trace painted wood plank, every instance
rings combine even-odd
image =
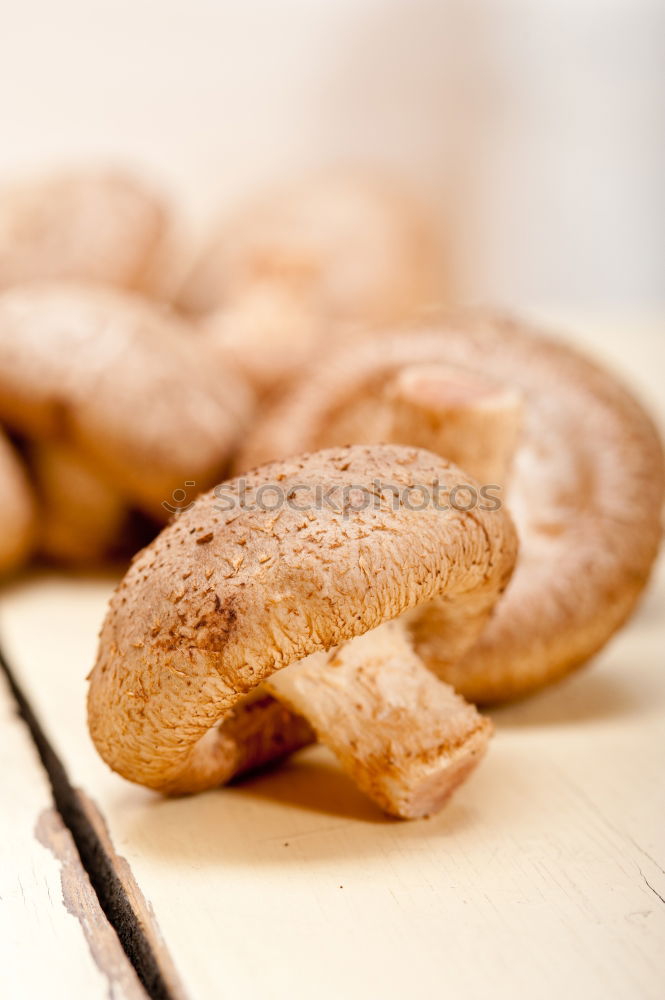
[[[595,667],[523,704],[496,713],[498,733],[486,764],[437,819],[406,825],[385,820],[351,788],[322,750],[311,750],[273,774],[192,799],[165,801],[112,775],[95,755],[86,733],[83,710],[85,686],[108,586],[45,577],[13,588],[0,604],[0,629],[5,650],[73,778],[103,815],[112,841],[147,898],[187,990],[194,997],[348,997],[424,995],[443,989],[471,997],[522,991],[533,996],[557,996],[574,980],[578,996],[605,998],[660,997],[665,969],[662,940],[665,929],[665,792],[661,775],[665,750],[665,680],[659,610],[665,597],[664,573],[633,626],[616,641]]]
[[[6,653],[89,810],[106,826],[122,876],[141,889],[191,1000],[318,997],[322,1000],[440,996],[475,998],[584,996],[586,1000],[660,999],[665,973],[665,789],[661,776],[665,747],[664,566],[659,575],[636,618],[587,670],[529,700],[494,713],[498,732],[486,762],[437,819],[409,824],[387,821],[350,786],[322,749],[309,750],[275,772],[194,798],[166,801],[113,775],[97,757],[87,735],[84,716],[85,676],[92,664],[110,583],[41,576],[15,584],[0,597],[0,638]],[[638,381],[656,399],[663,347],[657,339],[641,339],[638,327],[612,339],[608,352],[615,364],[647,355],[653,363],[633,368]]]
[[[4,678],[0,672],[0,801],[2,805],[0,834],[0,993],[7,998],[36,998],[42,996],[65,1000],[76,997],[122,1000],[144,1000],[146,996],[114,932],[107,921],[78,856],[71,834],[54,808],[48,780],[26,726],[17,713],[17,707]]]

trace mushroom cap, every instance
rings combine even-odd
[[[656,430],[643,409],[615,377],[564,343],[547,338],[508,318],[475,314],[424,321],[420,327],[365,340],[326,354],[256,426],[236,464],[236,470],[306,450],[350,442],[369,443],[386,438],[394,384],[406,367],[458,366],[462,382],[472,372],[518,390],[523,404],[523,423],[506,498],[519,530],[520,555],[512,581],[476,646],[456,664],[442,663],[437,649],[436,624],[427,614],[413,629],[417,652],[445,679],[470,700],[488,702],[521,695],[566,673],[596,652],[629,615],[648,578],[659,545],[664,482],[663,450]]]
[[[115,171],[87,170],[7,184],[0,189],[0,288],[34,280],[64,278],[97,281],[125,287],[138,287],[149,268],[167,229],[167,211],[160,198],[130,175]]]
[[[19,457],[2,431],[0,429],[0,509],[2,513],[0,536],[0,576],[15,569],[27,558],[34,542],[36,531],[36,510],[34,498],[26,472]]]
[[[192,271],[180,295],[179,304],[188,311],[199,313],[211,311],[254,283],[275,280],[306,296],[318,299],[320,314],[336,319],[374,321],[402,318],[438,296],[441,265],[439,248],[423,213],[396,182],[364,173],[329,170],[272,191],[222,225]]]
[[[469,593],[477,605],[482,594],[490,607],[507,582],[514,561],[516,541],[510,518],[504,510],[464,512],[429,503],[421,510],[395,504],[392,490],[382,492],[377,482],[404,490],[433,490],[438,482],[443,496],[464,476],[459,469],[425,451],[395,446],[335,448],[266,466],[204,495],[178,517],[137,557],[111,601],[89,690],[89,726],[96,747],[109,765],[129,779],[167,791],[191,791],[219,784],[231,770],[211,730],[247,694],[275,671],[316,651],[327,650],[443,593],[462,599]]]
[[[107,287],[52,282],[18,286],[0,293],[0,419],[30,438],[63,442],[74,447],[124,496],[143,509],[165,519],[161,504],[186,483],[194,481],[200,491],[212,485],[223,471],[250,409],[251,397],[237,373],[226,373],[214,362],[189,326],[155,305],[129,293]]]

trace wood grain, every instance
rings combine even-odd
[[[633,621],[591,666],[556,687],[494,714],[497,733],[486,762],[437,819],[411,823],[388,821],[351,787],[322,748],[308,750],[281,768],[238,785],[193,798],[168,801],[123,781],[105,767],[90,745],[84,718],[85,676],[90,668],[111,582],[42,575],[12,585],[0,598],[0,637],[7,656],[71,779],[104,825],[122,880],[139,888],[191,1000],[275,998],[333,1000],[394,999],[410,996],[569,998],[589,1000],[660,1000],[665,973],[665,824],[665,698],[664,643],[665,566]],[[611,339],[607,353],[653,398],[658,398],[663,341],[629,328]],[[27,794],[22,779],[12,794]]]
[[[0,936],[2,959],[0,966],[0,992],[7,998],[50,996],[145,1000],[146,996],[113,930],[100,907],[70,833],[53,805],[50,787],[25,723],[18,717],[17,707],[4,678],[0,673],[0,724],[3,736],[0,745],[0,798],[2,805],[0,848]]]
[[[494,714],[498,732],[486,764],[437,819],[404,825],[386,820],[349,785],[321,748],[309,751],[279,770],[237,786],[190,799],[166,801],[109,773],[90,745],[83,716],[84,678],[92,659],[108,586],[45,577],[25,583],[6,594],[0,609],[0,625],[7,654],[73,777],[104,815],[110,837],[150,904],[186,989],[195,998],[235,997],[390,997],[437,992],[444,981],[456,996],[485,997],[488,990],[552,997],[564,992],[574,976],[577,996],[605,998],[660,997],[665,967],[661,942],[665,929],[665,796],[661,774],[665,750],[665,693],[659,613],[665,591],[663,574],[632,628],[621,636],[594,667],[525,703]]]

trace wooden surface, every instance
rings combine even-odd
[[[409,992],[425,997],[448,983],[457,995],[485,997],[490,982],[501,981],[503,991],[555,997],[575,978],[577,997],[661,997],[665,924],[664,823],[665,695],[659,615],[665,583],[652,592],[633,627],[619,638],[595,667],[523,704],[495,713],[498,731],[490,755],[478,773],[436,820],[408,824],[388,821],[349,786],[322,750],[310,751],[285,768],[237,787],[190,799],[165,801],[110,774],[91,748],[83,722],[84,677],[92,658],[109,585],[41,578],[12,588],[1,605],[0,624],[5,651],[74,783],[87,794],[105,818],[111,840],[148,900],[185,986],[192,997],[268,997],[400,997]]]
[[[25,723],[18,717],[16,704],[4,678],[0,674],[0,800],[2,811],[0,842],[0,993],[7,998],[28,998],[44,996],[81,997],[92,1000],[110,997],[116,1000],[141,1000],[146,997],[131,966],[103,913],[78,856],[71,835],[53,806],[49,782]]]
[[[400,998],[407,996],[579,998],[605,1000],[662,997],[665,974],[665,701],[664,640],[665,572],[662,567],[635,619],[589,668],[538,696],[494,713],[497,733],[486,761],[438,818],[409,824],[386,820],[349,785],[323,749],[310,749],[280,769],[237,786],[178,801],[166,801],[113,775],[97,757],[87,737],[84,714],[85,676],[93,661],[97,634],[112,581],[34,575],[8,587],[0,599],[0,635],[5,655],[90,817],[106,840],[123,884],[142,915],[171,994],[204,1000],[223,998]],[[660,388],[661,341],[631,329],[595,345],[615,359],[654,401]],[[36,764],[28,752],[25,781],[13,779],[8,796],[28,796],[23,826],[11,833],[19,867],[56,865],[34,838],[35,821],[49,797],[44,786],[32,782]],[[36,904],[30,929],[16,926],[18,950],[49,933],[47,902]],[[50,975],[50,997],[72,997],[71,984]],[[51,895],[58,880],[55,867],[50,875]]]

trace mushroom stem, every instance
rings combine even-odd
[[[504,484],[507,480],[512,459],[518,443],[522,417],[522,399],[518,391],[448,365],[431,363],[407,366],[400,370],[386,388],[386,394],[392,405],[392,424],[389,440],[427,449],[461,466],[482,484]]]
[[[35,501],[25,468],[18,454],[0,427],[0,509],[2,513],[2,522],[0,526],[0,576],[16,569],[29,555],[34,542],[37,521]]]
[[[34,442],[29,449],[30,465],[40,502],[39,548],[44,555],[71,563],[90,563],[100,562],[119,546],[129,513],[129,507],[117,491],[71,446],[55,442]]]
[[[231,715],[207,734],[201,742],[209,738],[213,745],[207,748],[218,765],[218,780],[221,784],[283,758],[316,741],[316,735],[306,718],[291,712],[287,706],[267,692],[265,686],[261,686],[237,704]],[[175,785],[170,791],[179,791]]]
[[[321,742],[333,750],[343,769],[354,782],[387,813],[402,818],[418,818],[436,813],[459,784],[463,782],[482,757],[491,734],[491,724],[448,685],[436,679],[413,650],[401,620],[386,623],[325,653],[316,653],[272,675],[265,685],[274,696],[309,722]]]

